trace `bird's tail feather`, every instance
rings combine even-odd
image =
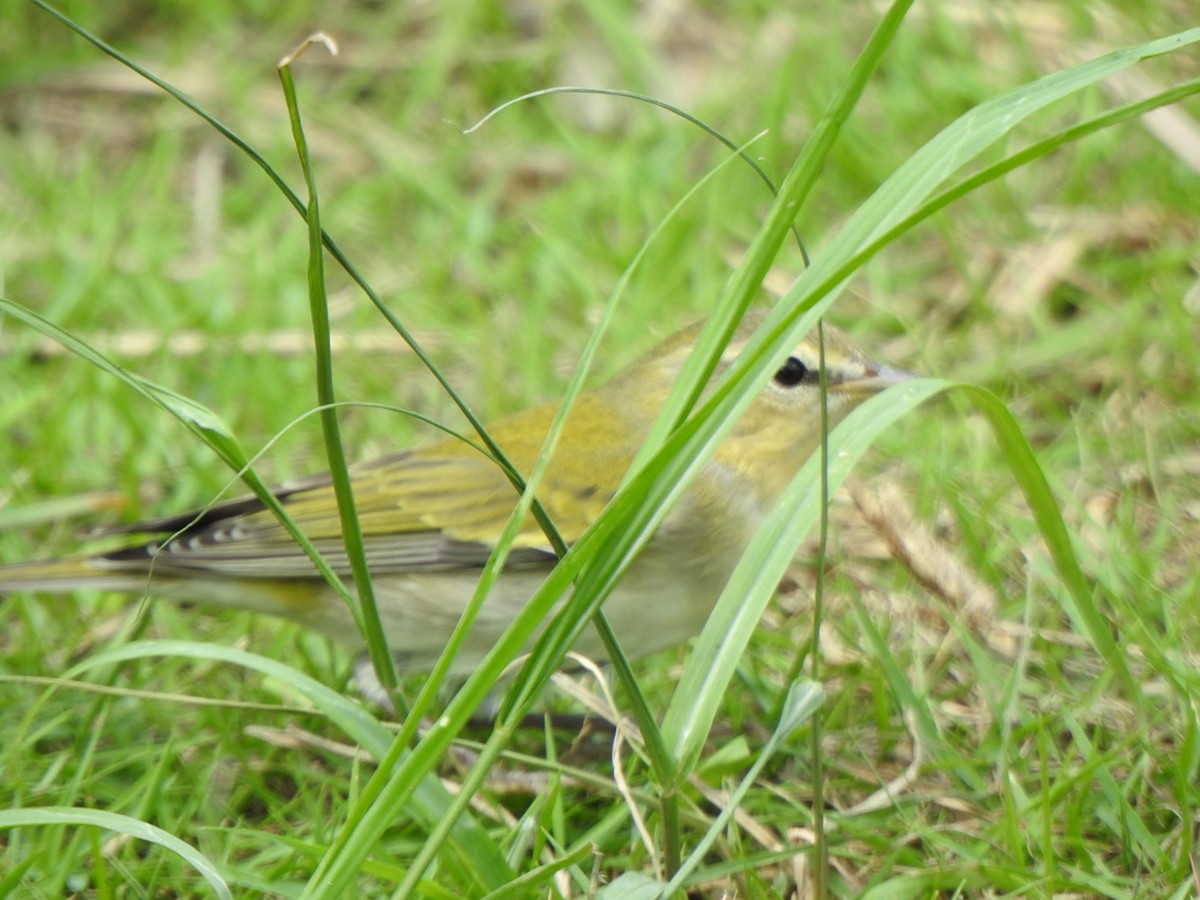
[[[57,559],[0,566],[0,596],[20,592],[66,593],[88,589],[166,598],[175,601],[199,603],[206,606],[245,610],[288,618],[334,636],[354,639],[359,632],[348,609],[340,600],[328,603],[329,591],[319,579],[250,579],[209,574],[201,578],[181,576],[176,573],[156,573],[151,562],[132,567],[128,562],[101,557],[80,555]]]
[[[86,589],[110,590],[120,592],[133,592],[144,591],[149,583],[148,573],[115,570],[104,566],[96,557],[74,556],[51,560],[18,563],[0,567],[0,594],[26,591],[55,593]]]

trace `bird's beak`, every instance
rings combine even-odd
[[[875,379],[890,385],[899,383],[920,377],[919,375],[897,368],[884,365],[873,365],[868,371],[868,378]]]
[[[868,368],[862,377],[845,386],[864,393],[878,393],[892,386],[921,377],[916,374],[894,367],[869,362]]]

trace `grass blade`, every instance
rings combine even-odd
[[[36,807],[0,810],[0,829],[25,827],[86,825],[115,832],[160,846],[182,858],[202,876],[216,895],[223,900],[232,900],[233,895],[214,865],[202,854],[193,847],[158,827],[131,817],[106,811],[71,807]]]

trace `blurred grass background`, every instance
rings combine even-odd
[[[832,849],[838,891],[893,890],[1187,896],[1196,804],[1195,643],[1200,606],[1200,312],[1196,103],[1097,135],[967,198],[888,250],[857,279],[832,316],[877,357],[917,371],[982,383],[1009,399],[1035,447],[1156,709],[1130,710],[1108,698],[1106,676],[1063,619],[1045,554],[986,428],[963,404],[940,403],[903,422],[836,505],[825,719],[829,803],[851,811],[921,757],[862,623],[884,629],[894,660],[939,712],[952,771],[919,767],[890,800],[839,818]],[[657,221],[726,151],[692,127],[654,108],[609,98],[565,95],[516,106],[468,137],[459,131],[514,95],[565,83],[640,90],[688,109],[751,149],[771,174],[782,175],[879,16],[869,3],[794,9],[749,2],[732,9],[688,0],[622,3],[63,4],[65,13],[201,102],[300,184],[274,64],[317,27],[338,39],[341,55],[308,54],[296,71],[326,226],[476,407],[491,417],[557,394],[603,300]],[[7,4],[0,23],[0,269],[5,294],[105,349],[129,368],[215,408],[253,449],[313,406],[303,223],[257,170],[192,115],[31,6]],[[253,727],[324,727],[314,716],[238,708],[236,701],[287,702],[276,686],[236,670],[168,660],[121,670],[119,700],[33,683],[129,630],[244,646],[344,684],[349,655],[276,622],[91,596],[3,601],[4,806],[85,805],[138,815],[196,844],[238,876],[246,895],[281,896],[302,879],[361,774],[358,762],[263,741]],[[9,388],[0,398],[0,561],[70,551],[90,525],[206,503],[230,478],[205,449],[112,380],[11,323],[0,323],[0,365]],[[799,226],[812,252],[897,165],[953,118],[995,93],[1102,52],[1196,24],[1188,3],[1017,3],[1004,7],[941,1],[916,8],[841,139]],[[770,201],[753,172],[729,165],[672,221],[637,275],[601,362],[608,373],[709,307]],[[778,897],[804,882],[803,854],[769,852],[808,841],[806,743],[773,768],[723,851],[743,893]],[[409,406],[458,424],[437,388],[344,278],[332,274],[341,398]],[[745,665],[725,729],[735,758],[756,746],[796,643],[807,638],[812,569],[801,560]],[[23,868],[30,897],[98,890],[87,832],[8,832],[0,871]],[[1119,95],[1196,76],[1196,52],[1185,50],[1052,110],[1018,132],[1014,147],[1115,103]],[[363,409],[345,414],[346,443],[365,459],[420,440],[423,430],[402,416]],[[165,855],[108,847],[131,883],[189,895],[193,876]],[[261,466],[278,479],[322,465],[315,418],[287,432]],[[618,801],[601,791],[564,815],[566,833],[585,832]],[[636,842],[623,833],[601,841],[614,872],[645,864]],[[785,251],[763,294],[782,291],[802,268],[798,253]],[[152,690],[231,700],[216,709],[135,695]],[[667,692],[684,648],[645,664]],[[531,800],[497,786],[496,801],[518,816]],[[402,860],[410,837],[401,823],[386,851]],[[1122,786],[1121,804],[1096,786],[1106,772]]]

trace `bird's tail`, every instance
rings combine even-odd
[[[0,566],[0,594],[28,591],[33,592],[61,593],[84,589],[109,590],[119,592],[136,592],[145,590],[149,581],[148,573],[116,570],[105,565],[102,559],[86,556],[73,556],[59,559],[29,562]]]
[[[328,634],[353,640],[359,633],[347,606],[339,600],[328,602],[333,596],[319,579],[263,579],[231,577],[208,573],[198,577],[169,572],[156,573],[152,558],[137,562],[100,556],[79,555],[50,560],[0,566],[0,597],[17,592],[65,593],[89,589],[156,597],[214,607],[244,610],[287,618]]]

